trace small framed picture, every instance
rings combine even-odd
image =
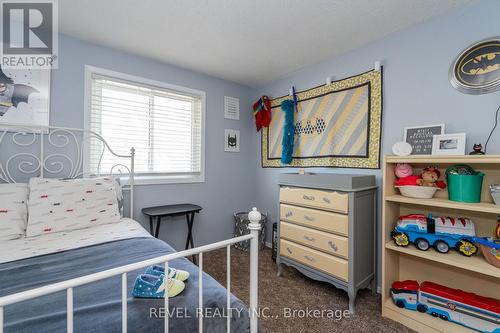
[[[225,129],[225,140],[224,151],[229,152],[239,152],[240,150],[240,132],[239,130],[229,129]]]
[[[432,155],[465,155],[466,143],[466,133],[457,133],[455,134],[434,135],[433,140],[433,144]]]

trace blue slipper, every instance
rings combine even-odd
[[[165,276],[163,275],[158,276],[145,274],[140,274],[136,279],[132,295],[139,298],[165,298]],[[168,297],[174,297],[181,293],[185,288],[185,284],[181,281],[169,278],[166,279],[168,287]]]
[[[181,281],[186,281],[189,277],[190,276],[189,272],[188,272],[184,270],[180,270],[173,268],[169,267],[168,270],[169,274],[168,275],[169,278],[174,279]],[[145,273],[146,274],[159,276],[164,274],[165,272],[164,266],[157,265],[153,265],[153,266],[148,267]]]

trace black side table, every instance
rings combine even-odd
[[[161,220],[165,217],[172,217],[185,215],[188,227],[188,233],[185,248],[186,250],[189,249],[189,246],[194,247],[193,235],[192,230],[194,222],[194,217],[195,213],[199,213],[202,209],[202,207],[197,205],[191,204],[176,204],[172,205],[167,205],[144,208],[142,209],[142,213],[149,216],[150,228],[150,232],[154,237],[158,238],[160,227]],[[156,218],[156,229],[153,234],[153,223]],[[194,255],[192,257],[193,263],[197,264],[196,263],[196,259]]]

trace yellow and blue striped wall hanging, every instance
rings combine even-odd
[[[271,167],[335,167],[376,169],[380,167],[380,149],[382,110],[382,70],[378,71],[374,70],[297,93],[297,111],[295,115],[295,131],[293,159],[290,165],[282,165],[280,161],[282,150],[281,144],[283,132],[284,114],[280,107],[282,101],[292,97],[282,96],[271,101],[272,118],[269,128],[263,128],[261,139],[262,166],[266,168]]]

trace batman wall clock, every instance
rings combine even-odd
[[[461,53],[455,60],[450,69],[450,81],[453,87],[464,93],[473,94],[483,94],[492,92],[500,89],[500,36],[480,41],[470,46]]]
[[[4,69],[0,67],[0,128],[3,123],[24,125],[49,126],[49,118],[50,70],[44,69]]]

